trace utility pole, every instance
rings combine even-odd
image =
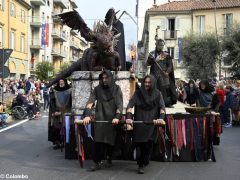
[[[218,34],[216,18],[216,8],[217,10],[216,4],[216,0],[212,0],[212,1],[214,4],[214,14],[215,28],[216,37],[219,50],[219,55],[218,59],[219,63],[219,81],[221,77],[221,70],[222,66],[221,68],[222,61],[222,57],[221,54],[222,54],[220,46]]]
[[[1,91],[2,95],[2,104],[4,101],[4,61],[5,57],[4,53],[5,55],[4,47],[2,47],[3,51],[2,58],[2,93]]]
[[[2,56],[2,61],[0,63],[2,66],[2,71],[1,69],[2,73],[2,78],[1,76],[2,80],[2,87],[1,91],[2,95],[2,102],[3,104],[4,96],[3,90],[4,84],[4,76],[3,78],[4,74],[4,61],[5,63],[4,58],[5,58],[4,55],[5,51],[4,53],[4,48],[2,43],[0,43],[0,48],[1,46],[0,50],[2,48],[3,51]],[[1,61],[1,57],[0,59]]]

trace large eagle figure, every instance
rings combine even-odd
[[[89,28],[77,11],[76,10],[56,15],[61,18],[62,23],[68,26],[73,30],[79,31],[81,35],[86,41],[90,43],[90,48],[86,49],[83,54],[82,58],[73,63],[70,67],[63,71],[58,74],[48,85],[49,87],[57,82],[62,78],[68,77],[75,71],[88,71],[105,69],[114,70],[112,71],[121,70],[126,70],[125,61],[125,51],[124,34],[123,25],[120,20],[116,18],[116,14],[117,14],[113,8],[110,8],[107,13],[104,21],[99,21],[94,24],[93,30]]]

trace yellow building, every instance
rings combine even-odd
[[[240,18],[240,1],[228,0],[229,1],[223,0],[219,0],[215,2],[210,2],[202,4],[200,4],[194,8],[193,12],[193,32],[201,34],[204,33],[212,33],[217,31],[218,35],[220,36],[229,34],[234,24],[235,23],[239,23],[240,21],[239,16]],[[215,24],[216,21],[216,26]]]
[[[28,33],[28,26],[29,26],[27,18],[28,16],[28,12],[31,8],[28,2],[23,0],[0,0],[0,48],[9,48],[14,50],[11,56],[5,65],[8,65],[10,70],[10,76],[17,79],[22,78],[26,78],[28,63],[28,45],[27,41]]]

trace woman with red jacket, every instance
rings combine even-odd
[[[220,100],[220,104],[219,111],[222,124],[223,122],[223,108],[225,96],[224,84],[221,82],[219,82],[216,87],[216,92],[218,95]]]

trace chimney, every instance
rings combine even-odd
[[[154,9],[155,8],[157,7],[156,0],[154,0],[153,5]]]

